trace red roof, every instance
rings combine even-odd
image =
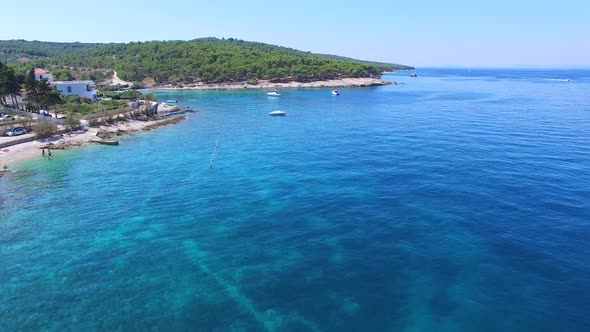
[[[34,72],[36,75],[41,75],[46,73],[46,71],[44,69],[40,68],[36,68],[35,67]]]

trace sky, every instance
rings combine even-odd
[[[468,1],[464,0],[428,1],[424,0],[400,1],[391,0],[359,1],[332,1],[310,0],[285,1],[171,0],[101,0],[97,1],[29,0],[25,2],[9,0],[0,5],[1,16],[0,40],[14,39],[53,41],[106,42],[121,42],[155,40],[187,40],[204,37],[234,38],[268,43],[318,53],[334,54],[368,60],[398,63],[417,66],[502,67],[590,67],[590,0],[537,1],[523,0]]]

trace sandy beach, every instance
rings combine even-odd
[[[397,84],[397,83],[376,78],[344,78],[340,79],[328,80],[309,82],[298,82],[274,83],[267,81],[258,81],[258,84],[252,85],[245,82],[227,83],[218,83],[210,84],[200,83],[159,86],[149,87],[148,90],[227,90],[250,89],[275,89],[298,88],[330,88],[353,87],[360,87],[379,86]]]
[[[58,154],[64,150],[68,150],[85,146],[92,144],[100,144],[96,142],[102,140],[99,136],[107,135],[113,137],[130,134],[142,131],[146,131],[182,121],[187,117],[176,117],[147,121],[131,120],[107,126],[93,127],[82,133],[78,134],[65,134],[48,139],[36,140],[29,142],[23,143],[0,149],[0,167],[6,165],[9,169],[21,162],[38,158],[43,158],[41,149],[50,145],[52,148],[52,154]]]

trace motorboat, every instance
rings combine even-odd
[[[271,96],[278,97],[282,95],[277,91],[279,90],[275,90],[271,92],[266,93],[268,94],[266,95]]]
[[[410,77],[415,78],[417,77],[417,74],[416,73],[412,73],[410,76]]]
[[[166,103],[177,103],[177,100],[167,100]]]
[[[340,94],[338,90],[333,90],[331,91],[332,95],[338,96]]]
[[[271,112],[268,114],[271,116],[285,116],[286,114],[286,112],[280,110],[276,110]]]

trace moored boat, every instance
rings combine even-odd
[[[279,90],[275,90],[271,92],[268,92],[267,95],[270,96],[275,96],[277,97],[282,95],[277,91]]]
[[[331,91],[332,95],[338,96],[340,94],[338,90],[333,90]]]
[[[286,112],[280,110],[276,110],[271,112],[268,114],[271,116],[285,116],[286,114]]]

